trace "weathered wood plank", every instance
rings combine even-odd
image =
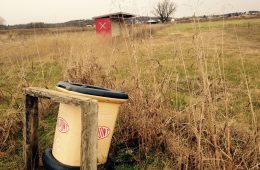
[[[60,103],[71,104],[78,105],[78,106],[82,104],[82,102],[92,101],[93,100],[85,97],[78,96],[71,94],[66,93],[52,90],[40,88],[33,87],[29,87],[24,90],[25,94],[27,94],[32,96],[41,98],[50,99],[55,102]]]
[[[84,170],[96,170],[97,168],[97,142],[98,138],[97,134],[98,122],[98,104],[97,102],[95,103],[85,103],[81,105],[81,117],[82,121],[81,140],[81,169]]]
[[[29,95],[25,95],[25,114],[23,134],[24,140],[24,150],[25,170],[33,170],[38,169],[39,165],[39,161],[38,144],[38,98]]]
[[[49,99],[55,102],[61,103],[72,104],[76,105],[81,106],[82,114],[81,153],[81,169],[88,170],[97,170],[97,139],[98,117],[98,102],[92,99],[62,92],[40,88],[31,87],[24,90],[25,96],[25,109],[24,132],[24,150],[25,168],[26,170],[37,169],[39,165],[38,140],[38,98],[42,98]]]

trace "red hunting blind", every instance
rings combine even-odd
[[[129,29],[128,31],[127,24],[129,23],[129,19],[133,18],[135,15],[127,13],[119,12],[118,13],[114,13],[105,15],[99,16],[93,18],[95,21],[96,31],[97,35],[108,35],[113,37],[123,35],[123,36],[127,36],[129,33]]]
[[[110,18],[97,18],[96,20],[95,18],[96,28],[96,33],[99,34],[111,35],[111,25]]]

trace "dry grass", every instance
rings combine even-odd
[[[111,152],[118,164],[129,162],[134,163],[142,169],[259,169],[260,156],[259,129],[259,117],[260,82],[257,76],[259,72],[259,52],[260,39],[259,34],[260,20],[235,21],[206,23],[170,25],[165,27],[153,28],[152,35],[149,29],[136,30],[134,37],[118,39],[101,39],[95,36],[94,32],[85,32],[50,34],[34,34],[26,38],[19,36],[9,39],[4,36],[0,36],[0,64],[0,88],[0,126],[0,166],[11,169],[19,167],[21,162],[21,148],[22,88],[28,86],[39,86],[49,88],[54,88],[55,83],[61,79],[104,86],[128,92],[130,97],[129,102],[122,107],[114,138]],[[51,116],[50,112],[55,112],[49,103],[42,103],[43,111],[42,115],[43,121],[40,128],[42,134],[41,141],[46,147],[51,146],[55,116]],[[10,159],[11,155],[15,155],[15,159]]]

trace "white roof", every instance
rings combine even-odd
[[[158,22],[160,21],[151,19],[145,22],[148,22],[146,23]]]

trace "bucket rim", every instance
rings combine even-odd
[[[83,84],[66,81],[59,81],[57,85],[58,87],[63,88],[69,91],[72,91],[84,94],[97,96],[102,97],[112,98],[119,99],[128,99],[128,94],[124,92],[121,91],[117,91],[110,89],[97,86],[95,86],[87,84]]]

